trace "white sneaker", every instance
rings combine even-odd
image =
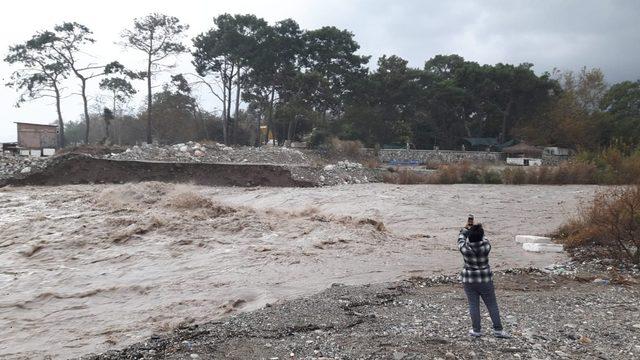
[[[468,334],[470,335],[468,336],[475,337],[481,337],[482,335],[482,333],[481,332],[477,332],[472,329],[473,330],[469,330]]]
[[[493,332],[493,336],[497,338],[510,339],[511,337],[509,334],[502,330],[499,331],[495,330]]]

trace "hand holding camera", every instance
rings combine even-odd
[[[467,222],[465,226],[463,227],[466,229],[470,229],[474,224],[474,216],[473,214],[469,214]]]

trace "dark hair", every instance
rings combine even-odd
[[[483,239],[484,235],[484,231],[482,225],[483,224],[476,224],[472,226],[471,226],[469,230],[468,236],[470,242],[481,242]]]

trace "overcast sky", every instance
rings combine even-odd
[[[94,32],[97,42],[90,50],[95,64],[118,60],[132,68],[140,67],[141,55],[118,45],[120,31],[131,25],[134,18],[155,11],[175,16],[190,25],[189,38],[209,29],[214,17],[222,13],[252,13],[271,22],[293,17],[305,30],[332,25],[352,31],[361,47],[361,54],[373,56],[370,65],[374,65],[378,56],[395,54],[409,60],[411,66],[421,67],[427,59],[437,54],[457,54],[482,64],[531,62],[538,73],[558,68],[562,70],[579,70],[582,66],[602,68],[609,83],[640,79],[640,1],[632,0],[607,1],[575,0],[502,1],[352,0],[236,0],[230,1],[196,0],[110,1],[106,2],[59,0],[55,1],[28,0],[3,2],[0,17],[0,54],[3,59],[9,46],[29,39],[37,30],[48,29],[63,21],[76,21],[87,26]],[[49,123],[56,121],[55,107],[51,101],[43,100],[23,104],[19,109],[14,106],[17,95],[14,90],[0,85],[0,142],[16,140],[14,121]],[[81,105],[79,97],[71,95],[63,100],[63,116],[67,121],[80,119]],[[14,69],[2,62],[0,66],[0,77],[4,86]],[[185,56],[176,60],[180,71],[190,71],[189,58]],[[214,110],[217,105],[203,92],[199,96],[209,110]],[[93,102],[98,97],[97,80],[90,85]],[[77,92],[77,83],[68,82],[67,93]],[[143,100],[137,98],[130,105],[137,109]]]

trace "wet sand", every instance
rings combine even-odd
[[[126,346],[156,333],[161,334],[185,322],[200,322],[262,307],[266,303],[317,293],[334,283],[361,284],[399,280],[411,277],[455,272],[461,266],[454,239],[470,211],[485,225],[494,246],[492,262],[495,269],[530,266],[543,266],[566,259],[563,254],[527,254],[512,241],[515,234],[548,234],[572,214],[581,200],[590,198],[598,188],[590,186],[419,185],[407,186],[376,184],[315,188],[230,188],[146,183],[141,184],[6,188],[0,190],[0,358],[64,358]]]

